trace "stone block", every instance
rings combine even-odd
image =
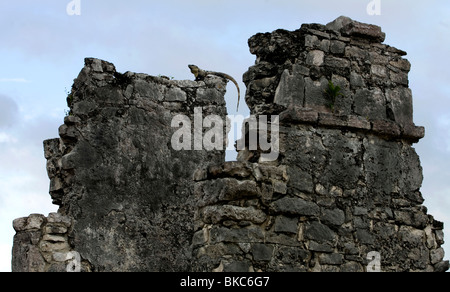
[[[322,66],[324,62],[325,53],[322,51],[318,50],[314,50],[309,52],[306,59],[306,63],[307,65],[316,66]]]
[[[409,246],[418,246],[422,244],[426,239],[426,236],[425,231],[417,229],[413,227],[409,226],[401,226],[398,233],[399,235],[399,239],[405,244],[409,244]]]
[[[327,226],[316,221],[313,222],[308,224],[307,223],[305,230],[305,238],[315,241],[319,243],[330,242],[334,241],[336,238],[336,234]]]
[[[343,54],[345,53],[345,49],[346,45],[345,43],[337,40],[332,40],[330,44],[330,52],[334,54]]]
[[[367,89],[358,89],[354,96],[354,110],[356,114],[361,116],[370,120],[382,120],[386,118],[386,98],[383,93],[379,88],[376,88],[371,90]]]
[[[349,117],[348,115],[347,126],[350,128],[366,130],[370,130],[371,128],[371,123],[365,118],[360,116],[350,115]]]
[[[207,173],[211,176],[216,178],[223,177],[247,178],[252,175],[252,168],[250,164],[243,162],[230,161],[224,163],[220,165],[212,165],[208,167]]]
[[[264,235],[261,228],[256,227],[252,226],[248,226],[250,227],[237,228],[213,227],[210,232],[210,239],[212,243],[226,242],[233,243],[256,243],[263,242],[264,238]]]
[[[319,263],[322,265],[340,265],[343,263],[344,257],[342,254],[336,253],[333,253],[329,254],[323,254],[319,255]]]
[[[368,209],[364,207],[355,206],[354,208],[353,215],[358,216],[363,215],[367,215],[368,213]]]
[[[390,77],[391,81],[397,84],[407,86],[409,85],[408,74],[403,72],[396,73],[394,72],[390,72]]]
[[[44,233],[49,234],[63,234],[67,233],[67,229],[68,230],[66,226],[55,225],[51,224],[47,224],[44,230]]]
[[[406,73],[410,71],[411,67],[411,63],[406,59],[399,59],[391,61],[388,63],[396,68],[400,69],[406,72]]]
[[[276,201],[271,204],[271,210],[275,213],[279,213],[289,215],[313,216],[319,214],[319,208],[314,202],[306,201],[300,198],[286,197]]]
[[[253,244],[251,249],[254,261],[270,261],[272,258],[274,247],[271,245],[266,244],[262,244],[256,243],[258,244]]]
[[[315,241],[311,240],[310,239],[308,249],[312,251],[321,252],[331,253],[334,249],[332,245],[328,243],[319,243]]]
[[[413,125],[413,114],[412,93],[410,89],[402,87],[396,87],[398,88],[390,89],[386,89],[386,99],[388,103],[388,107],[391,111],[392,115],[391,119],[401,125],[404,126]]]
[[[21,217],[23,218],[18,218],[13,220],[13,227],[16,232],[26,231],[27,221],[28,217]]]
[[[305,46],[308,47],[313,48],[317,48],[320,44],[320,42],[317,36],[308,34],[308,35],[305,36]]]
[[[197,91],[197,95],[196,99],[201,102],[219,104],[223,104],[224,100],[223,93],[219,92],[217,89],[213,88],[199,88]],[[182,99],[186,100],[186,95],[181,92],[178,92],[178,100],[176,101],[183,101]]]
[[[365,82],[361,75],[353,71],[352,71],[350,75],[350,84],[352,87],[353,88],[358,88],[363,87],[365,86]]]
[[[449,268],[449,261],[443,261],[439,263],[437,263],[434,267],[434,272],[442,272],[440,273],[446,272]]]
[[[144,80],[136,79],[134,85],[134,95],[137,97],[144,98],[148,98],[152,100],[163,101],[164,97],[162,92],[163,90],[162,86],[159,86],[159,85],[152,82],[148,82]]]
[[[16,219],[13,222],[13,227],[17,233],[18,232],[23,231],[40,230],[42,226],[46,221],[46,219],[44,215],[38,214],[31,214],[30,216]]]
[[[294,70],[294,74],[290,74],[287,68],[283,73],[281,77],[280,82],[275,92],[274,103],[279,104],[285,106],[293,105],[302,106],[304,101],[305,81],[303,77],[298,75]]]
[[[382,135],[394,137],[400,137],[401,135],[401,130],[398,124],[395,123],[390,121],[382,120],[376,120],[372,122],[371,121],[372,127],[372,131],[380,135]]]
[[[244,261],[233,261],[229,263],[228,263],[223,266],[223,272],[230,273],[248,273],[250,270],[250,265],[248,262]]]
[[[345,214],[342,210],[338,209],[328,210],[330,209],[326,209],[322,211],[321,222],[322,222],[328,225],[340,226],[340,225],[344,224],[345,220]]]
[[[64,242],[66,241],[65,237],[58,235],[45,234],[42,239],[42,240],[54,243],[60,242]]]
[[[267,217],[265,213],[252,207],[241,207],[229,205],[224,205],[222,206],[206,206],[201,212],[202,220],[206,223],[210,224],[211,223],[216,224],[226,220],[241,221],[249,221],[257,224],[261,224],[265,221]]]
[[[298,218],[292,218],[283,216],[279,216],[275,218],[274,231],[280,233],[296,234],[298,230]]]
[[[375,25],[367,24],[355,21],[353,21],[342,27],[341,31],[344,35],[353,36],[364,38],[370,41],[382,43],[385,40],[386,34],[382,32],[381,27]]]
[[[328,85],[328,80],[324,77],[317,81],[312,80],[312,79],[308,77],[304,79],[306,83],[305,86],[305,107],[306,107],[323,111],[327,111],[329,102],[324,93],[324,91]]]
[[[318,112],[313,110],[309,108],[305,108],[294,106],[295,107],[290,107],[286,110],[281,113],[280,116],[280,122],[285,123],[316,123],[318,120]]]
[[[331,56],[327,56],[326,58],[325,56],[325,66],[331,67],[332,68],[343,69],[348,68],[350,67],[350,63],[347,59],[343,58],[340,58]]]
[[[364,272],[364,269],[360,263],[353,261],[348,261],[341,265],[340,272],[345,273],[351,273],[360,272]]]
[[[388,76],[388,71],[386,67],[387,66],[379,65],[372,65],[371,68],[371,72],[372,76],[378,77],[381,78],[387,78]]]
[[[373,234],[366,229],[358,229],[355,234],[355,237],[360,243],[365,244],[374,244],[375,240],[375,238]]]
[[[314,187],[312,175],[307,171],[300,168],[294,167],[289,167],[288,170],[289,180],[288,184],[288,188],[292,188],[301,192],[312,193]]]
[[[187,100],[187,97],[185,92],[179,88],[177,87],[174,87],[170,88],[166,95],[164,99],[166,101],[174,101],[183,102]]]
[[[56,155],[60,153],[60,140],[59,138],[57,139],[50,139],[46,140],[43,142],[44,148],[44,153],[45,157],[47,160],[52,158]]]
[[[363,63],[367,60],[369,59],[369,53],[368,51],[356,46],[347,46],[345,49],[345,57],[349,58],[349,59],[358,61],[358,63]]]
[[[432,264],[436,264],[440,262],[444,259],[445,253],[443,248],[437,248],[439,249],[432,250],[430,254],[431,262]]]
[[[275,252],[275,254],[274,258],[278,259],[285,265],[291,265],[300,263],[302,264],[306,263],[310,256],[310,252],[300,247],[295,247],[284,246],[280,247],[278,247],[278,248]]]

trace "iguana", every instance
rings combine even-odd
[[[207,75],[214,75],[231,81],[235,84],[238,91],[238,97],[237,110],[239,109],[240,95],[240,89],[235,79],[229,75],[224,73],[211,71],[206,71],[199,68],[198,66],[194,65],[188,65],[189,68],[196,78],[195,81],[200,81],[204,80]]]

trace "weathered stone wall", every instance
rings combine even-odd
[[[195,186],[198,199],[197,230],[192,243],[202,271],[367,271],[378,254],[382,271],[446,271],[449,263],[443,261],[443,225],[427,213],[420,190],[423,178],[419,158],[411,144],[424,137],[424,129],[413,124],[412,94],[408,86],[409,62],[403,58],[405,52],[380,43],[386,38],[380,27],[360,23],[342,17],[325,26],[318,24],[303,25],[299,30],[291,32],[283,30],[253,36],[249,41],[250,51],[258,57],[256,63],[244,75],[247,91],[246,99],[253,115],[279,115],[280,123],[279,137],[280,153],[277,161],[269,163],[260,160],[261,151],[242,150],[239,154],[239,161],[205,169],[203,177]],[[324,94],[330,81],[342,88],[334,103]],[[248,128],[244,132],[248,140]]]
[[[19,271],[34,272],[61,272],[66,271],[72,257],[67,257],[72,249],[69,244],[68,233],[72,223],[71,219],[60,214],[56,213],[51,213],[48,217],[38,214],[33,214],[28,217],[14,219],[13,226],[16,232],[14,239],[12,267],[13,272]],[[80,267],[82,262],[79,262]]]
[[[205,82],[177,81],[128,72],[120,75],[110,63],[96,59],[85,59],[85,66],[75,81],[68,101],[71,111],[59,130],[60,138],[44,141],[52,200],[61,207],[56,215],[34,215],[14,221],[13,271],[66,271],[75,262],[81,271],[366,271],[379,258],[381,271],[446,271],[449,263],[443,260],[443,224],[428,214],[421,194],[422,174],[419,158],[412,145],[424,137],[424,128],[413,124],[412,92],[408,87],[409,63],[404,57],[407,53],[382,43],[386,37],[380,28],[342,17],[327,25],[308,24],[293,32],[282,30],[253,36],[249,41],[250,50],[258,59],[243,76],[247,87],[246,101],[253,115],[279,116],[278,159],[270,162],[262,156],[263,150],[240,149],[237,162],[224,162],[224,151],[189,150],[175,151],[170,142],[176,128],[171,127],[172,118],[181,113],[194,121],[195,108],[202,109],[203,116],[215,114],[225,121],[225,81],[219,78],[207,78]],[[324,94],[330,82],[343,88],[335,100]],[[247,147],[252,128],[244,125],[243,132]]]
[[[72,224],[65,235],[71,248],[80,254],[83,270],[96,271],[187,271],[192,268],[190,246],[194,230],[193,174],[197,168],[212,162],[221,163],[226,158],[223,149],[213,151],[199,150],[174,151],[171,142],[172,136],[178,128],[178,123],[173,129],[171,123],[174,116],[181,114],[188,116],[193,122],[194,108],[202,108],[203,116],[214,114],[225,120],[226,112],[224,97],[226,82],[220,78],[207,78],[205,82],[179,81],[128,72],[124,74],[117,73],[113,64],[96,59],[86,59],[84,67],[75,81],[68,101],[71,111],[59,130],[60,138],[44,141],[48,174],[50,178],[50,194],[54,203],[60,206],[59,213],[71,218]],[[47,257],[42,265],[47,269],[52,269],[52,264],[59,264]],[[46,232],[36,230],[36,238],[45,236]],[[18,234],[15,246],[19,248],[22,235]],[[14,265],[16,271],[25,271],[26,267]],[[15,262],[22,262],[16,258],[27,253],[16,252]]]

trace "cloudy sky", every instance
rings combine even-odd
[[[428,211],[437,219],[446,223],[446,236],[450,236],[450,127],[450,62],[447,55],[450,51],[450,2],[446,0],[380,0],[380,15],[369,15],[367,7],[372,0],[168,0],[164,1],[134,0],[79,0],[80,6],[69,7],[73,13],[79,8],[80,16],[66,11],[70,0],[0,0],[0,135],[0,271],[10,271],[11,251],[13,235],[12,220],[33,213],[46,214],[57,211],[48,194],[49,182],[46,172],[42,144],[42,140],[58,137],[58,127],[62,124],[67,108],[65,101],[74,79],[83,67],[85,57],[96,57],[114,63],[119,72],[133,71],[156,75],[165,75],[179,79],[193,79],[186,65],[193,63],[210,70],[226,72],[240,80],[242,75],[255,61],[255,57],[248,52],[247,39],[258,32],[270,32],[279,28],[296,30],[304,23],[328,23],[343,14],[359,21],[381,25],[387,36],[385,43],[408,52],[408,58],[412,64],[410,86],[413,90],[415,124],[426,127],[426,137],[415,146],[421,158],[425,178],[422,191]],[[231,83],[228,88],[227,101],[230,114],[235,114],[236,92]],[[450,244],[445,244],[446,258],[450,258]],[[240,114],[248,115],[248,109],[242,105]],[[244,83],[240,82],[241,90],[245,89]]]

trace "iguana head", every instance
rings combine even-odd
[[[188,65],[188,67],[189,67],[191,71],[194,75],[196,77],[198,76],[198,72],[199,70],[198,66],[194,65]]]

